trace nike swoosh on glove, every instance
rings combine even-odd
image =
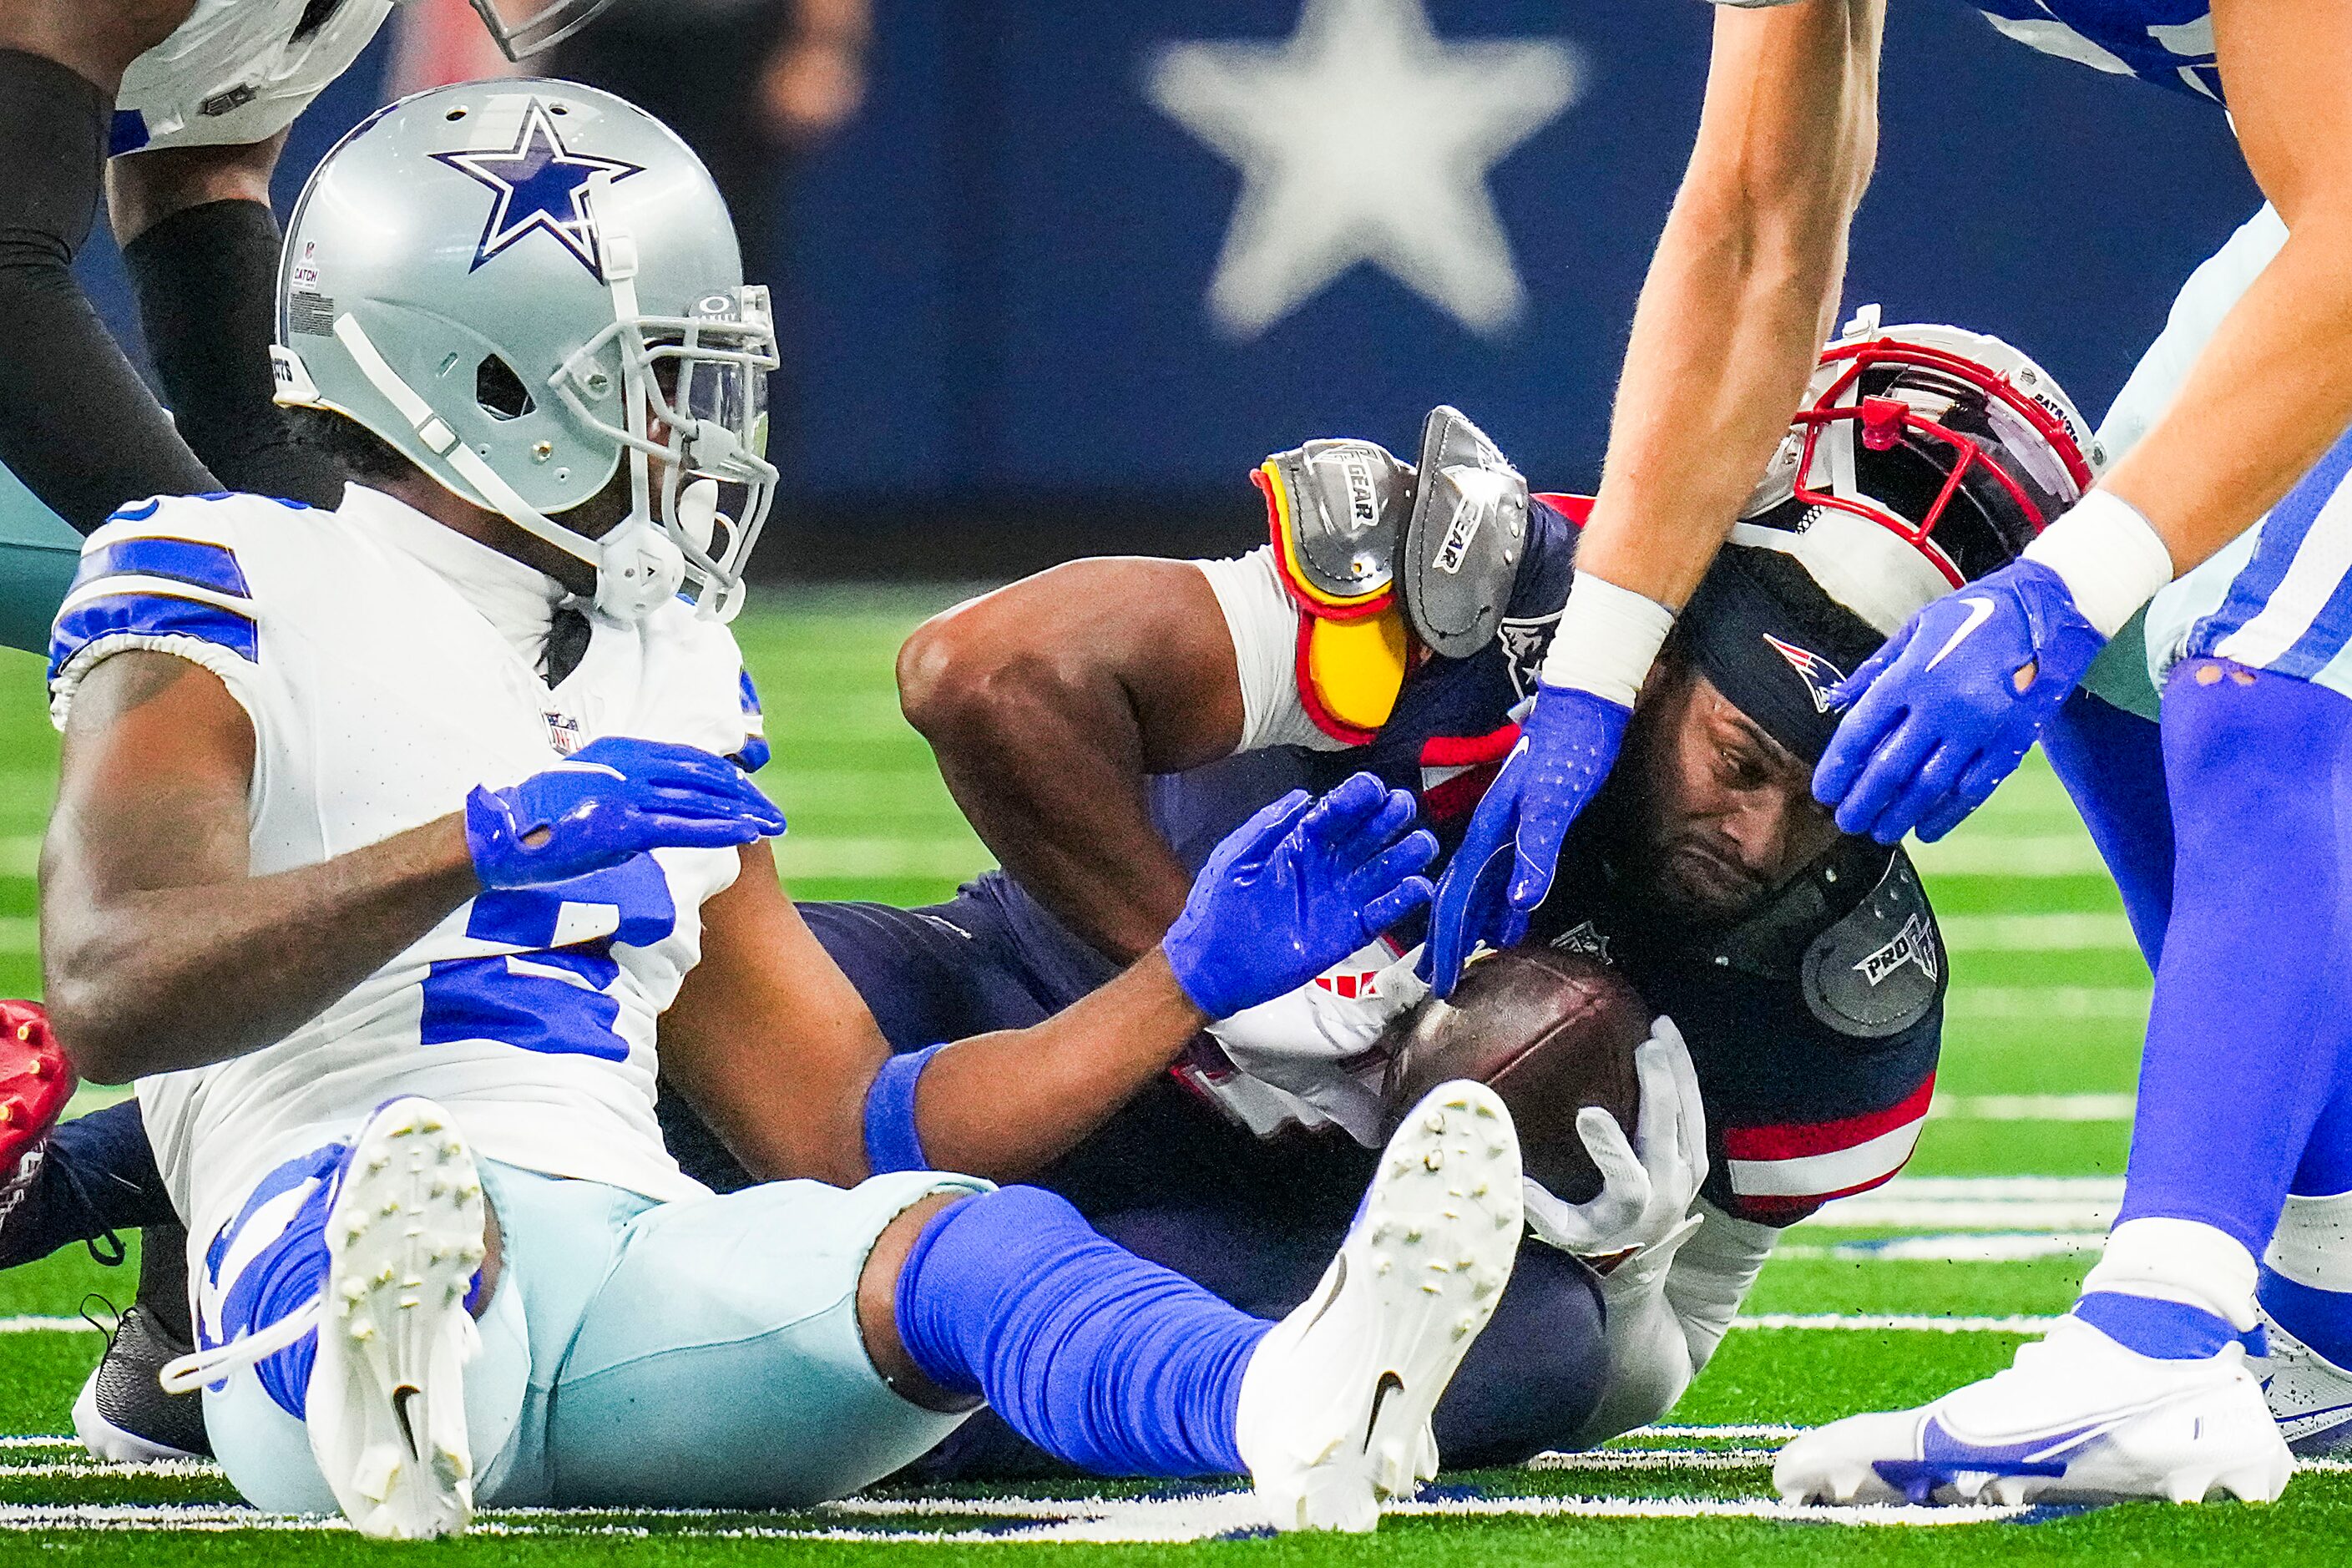
[[[626,737],[605,737],[542,772],[504,789],[475,788],[464,806],[467,845],[478,877],[488,889],[550,885],[613,868],[655,848],[732,847],[786,832],[785,816],[734,763],[698,748]]]
[[[1437,996],[1448,996],[1478,943],[1499,949],[1513,945],[1525,934],[1528,915],[1548,895],[1565,836],[1612,767],[1631,715],[1630,708],[1579,688],[1542,685],[1517,744],[1481,801],[1437,888],[1423,972]]]
[[[1419,810],[1413,795],[1360,772],[1318,801],[1297,790],[1265,807],[1221,843],[1197,878],[1185,906],[1160,945],[1181,989],[1209,1018],[1223,1018],[1291,991],[1363,946],[1430,900],[1433,887],[1422,873],[1437,853],[1436,839],[1425,829],[1408,831]]]
[[[1892,845],[1915,829],[1923,840],[1938,840],[1974,810],[2015,769],[2107,640],[2083,614],[2058,573],[2030,558],[2011,563],[1969,587],[1923,608],[1832,693],[1832,705],[1852,704],[1814,773],[1813,794],[1834,810],[1840,829]]]

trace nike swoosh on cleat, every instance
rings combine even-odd
[[[1393,1369],[1383,1372],[1377,1385],[1367,1423],[1362,1447],[1363,1451],[1369,1453],[1374,1430],[1386,1398],[1392,1393],[1402,1393],[1405,1386],[1400,1375]]]
[[[1970,595],[1960,599],[1957,602],[1967,607],[1967,617],[1926,664],[1925,669],[1931,671],[1991,616],[1995,607],[1992,600],[1983,595]]]
[[[1347,1255],[1343,1252],[1337,1258],[1332,1288],[1301,1331],[1311,1330],[1331,1308],[1344,1290],[1347,1279],[1348,1266]]]

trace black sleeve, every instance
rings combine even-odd
[[[265,203],[225,199],[184,210],[154,225],[124,247],[124,259],[138,299],[148,347],[182,437],[226,488],[327,507],[338,504],[343,486],[341,473],[317,450],[296,440],[284,413],[273,403],[274,379],[269,355],[281,236],[274,215]]]
[[[0,364],[7,367],[9,384],[0,402],[0,459],[66,521],[88,533],[125,503],[152,495],[203,493],[222,488],[184,440],[100,320],[69,268],[91,228],[100,195],[107,105],[98,89],[64,66],[22,51],[0,50],[0,156],[9,173],[0,183]]]

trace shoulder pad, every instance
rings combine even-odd
[[[1413,470],[1376,443],[1352,439],[1319,439],[1268,458],[1251,477],[1266,498],[1270,533],[1286,587],[1307,615],[1334,621],[1375,615],[1392,602],[1395,563],[1412,495]]]
[[[1528,531],[1529,492],[1527,482],[1482,431],[1456,409],[1442,405],[1426,416],[1420,451],[1418,488],[1405,528],[1400,571],[1402,595],[1412,628],[1433,651],[1452,658],[1467,658],[1492,642],[1511,595]]]
[[[1925,1018],[1943,993],[1948,967],[1939,932],[1916,872],[1904,854],[1895,854],[1880,884],[1844,917],[1815,939],[1804,954],[1801,969],[1805,1001],[1815,1016],[1837,1033],[1858,1038],[1881,1039],[1901,1033]]]

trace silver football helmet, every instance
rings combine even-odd
[[[626,620],[643,616],[689,582],[704,613],[730,619],[741,605],[744,566],[772,503],[778,471],[767,459],[766,375],[780,363],[766,289],[745,285],[730,216],[708,172],[680,140],[648,115],[610,94],[567,83],[520,79],[442,88],[404,100],[351,132],[315,170],[293,214],[281,263],[275,350],[278,402],[340,413],[376,435],[461,499],[500,514],[598,570],[597,607]],[[564,525],[563,515],[604,491],[626,462],[632,496],[628,518],[598,538]]]

